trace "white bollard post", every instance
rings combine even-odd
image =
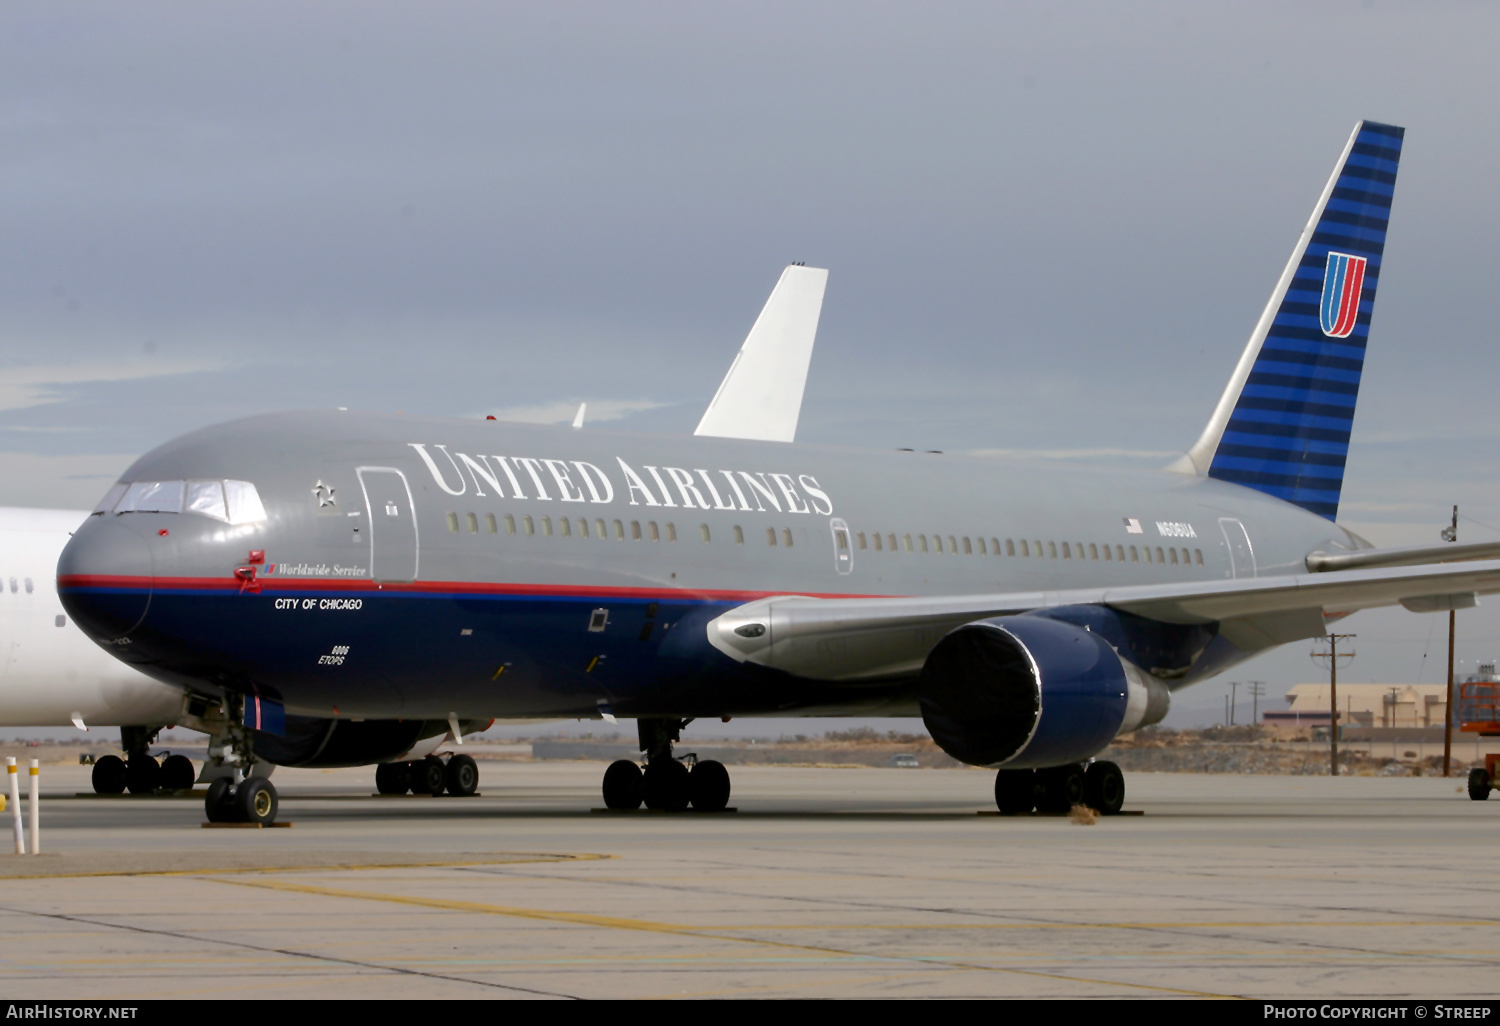
[[[25,855],[25,843],[21,812],[17,762],[15,757],[6,757],[9,797],[12,813],[15,846],[17,854]]]
[[[39,760],[32,759],[29,766],[30,779],[28,801],[28,810],[30,841],[30,853],[37,856],[40,852],[39,825]]]

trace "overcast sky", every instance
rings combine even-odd
[[[1434,541],[1452,502],[1463,506],[1463,539],[1500,538],[1495,323],[1500,163],[1500,6],[1483,3],[769,3],[311,3],[97,5],[11,2],[0,13],[0,504],[88,506],[135,455],[195,426],[252,412],[313,406],[567,420],[580,399],[621,428],[689,433],[785,263],[803,261],[832,270],[798,440],[886,447],[1018,451],[1063,459],[1162,464],[1195,440],[1354,122],[1364,117],[1408,128],[1340,519],[1379,543]],[[1366,612],[1346,624],[1362,636],[1352,680],[1441,680],[1442,617]],[[1459,657],[1471,663],[1500,649],[1500,601],[1461,618]],[[1235,672],[1283,686],[1317,676],[1303,644]],[[1215,681],[1179,695],[1175,723],[1218,715],[1224,689]]]

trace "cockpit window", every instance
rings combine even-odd
[[[223,483],[219,481],[189,481],[187,487],[187,510],[225,521],[229,520],[225,499]]]
[[[224,484],[228,502],[229,523],[234,524],[243,524],[267,520],[266,512],[255,486],[250,482],[226,480]]]
[[[151,512],[178,513],[182,511],[185,485],[184,481],[167,481],[163,482],[141,481],[130,485],[115,510],[117,514],[133,512]]]
[[[112,511],[117,514],[136,512],[174,513],[191,512],[236,525],[267,520],[266,511],[254,485],[250,482],[230,480],[186,481],[120,483],[113,487],[94,512],[101,515]]]
[[[120,482],[112,486],[93,511],[93,515],[103,515],[113,510],[128,488],[126,483]]]

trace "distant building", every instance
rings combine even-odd
[[[1377,684],[1340,682],[1337,687],[1339,722],[1342,726],[1385,728],[1416,728],[1443,727],[1446,710],[1446,684]],[[1269,726],[1289,726],[1310,725],[1327,727],[1330,719],[1328,683],[1304,683],[1293,686],[1285,695],[1290,708],[1283,710],[1269,710],[1262,714],[1262,722]],[[1467,677],[1463,682],[1496,681],[1495,663],[1479,664],[1478,672]]]
[[[1340,725],[1389,728],[1442,727],[1446,711],[1446,684],[1398,684],[1340,683],[1337,688]],[[1271,726],[1326,725],[1330,722],[1329,687],[1327,683],[1302,683],[1294,686],[1285,694],[1290,707],[1285,710],[1267,710],[1262,717],[1263,724]]]

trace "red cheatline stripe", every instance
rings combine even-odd
[[[622,598],[648,600],[715,600],[744,602],[786,594],[795,594],[818,598],[857,598],[896,597],[851,593],[832,593],[649,588],[511,583],[444,582],[378,583],[369,580],[299,579],[274,578],[258,578],[262,594],[294,592],[380,592],[430,594],[491,595],[510,597],[529,597]],[[113,588],[150,589],[157,591],[186,590],[239,591],[243,583],[240,579],[82,575],[65,575],[58,578],[58,589]]]

